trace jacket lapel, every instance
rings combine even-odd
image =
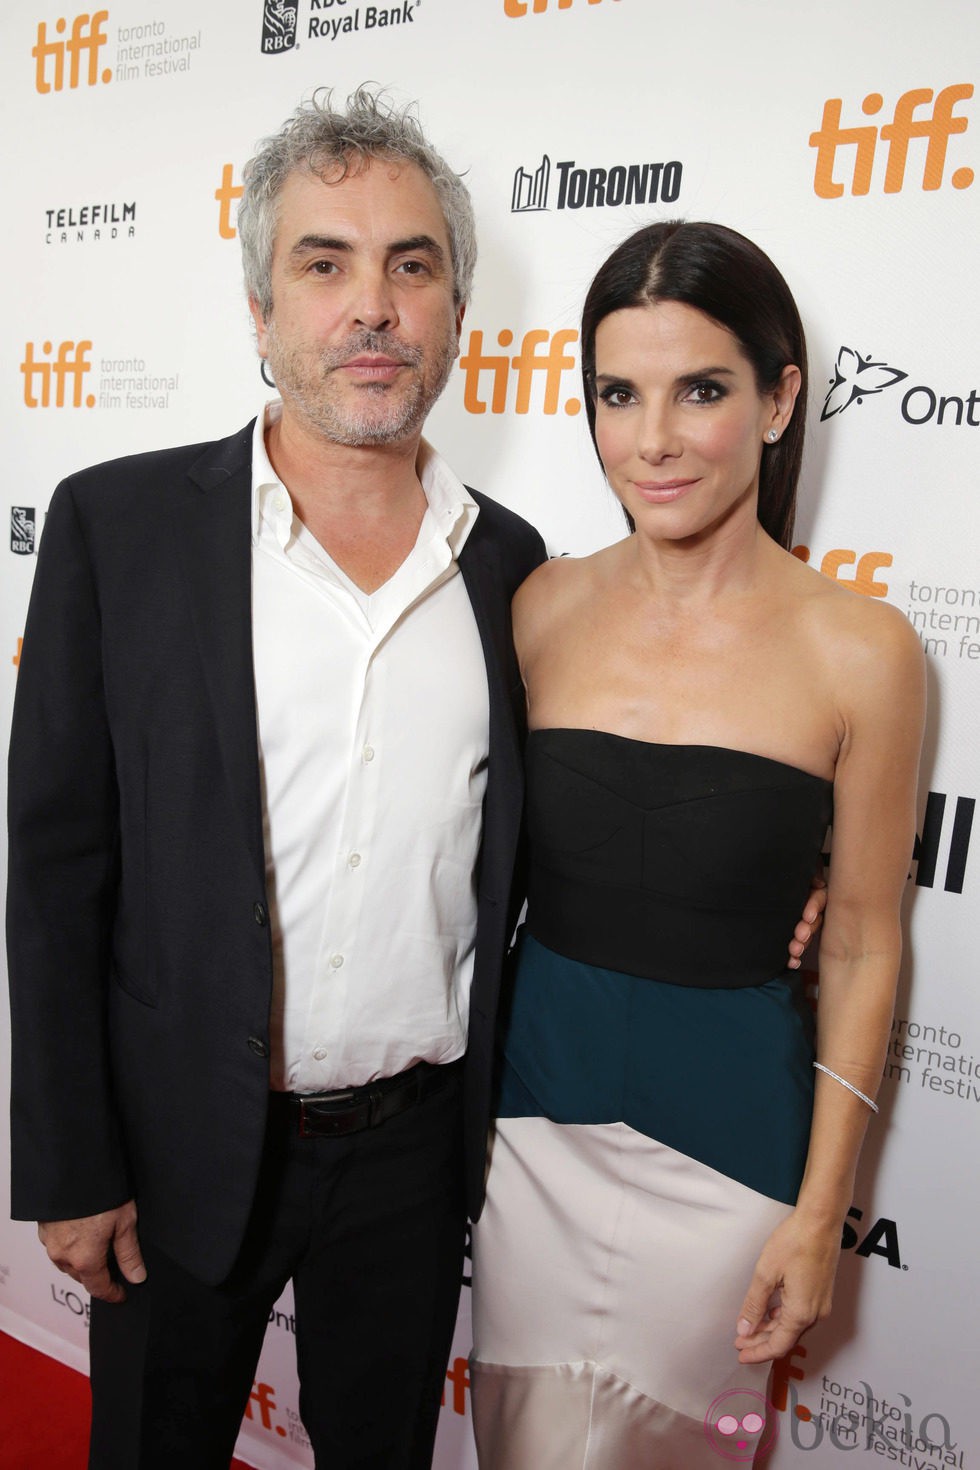
[[[256,864],[258,877],[264,882],[264,858],[252,639],[251,594],[251,424],[239,434],[210,446],[187,472],[190,483],[184,487],[178,554],[193,615],[197,647],[210,700],[223,770],[243,822],[246,841]]]
[[[500,564],[498,546],[482,534],[479,516],[458,560],[481,639],[487,669],[490,717],[489,764],[481,871],[481,888],[492,901],[508,904],[513,854],[519,829],[523,792],[523,771],[521,753],[521,733],[524,722],[524,694],[512,641],[508,589],[511,581]]]

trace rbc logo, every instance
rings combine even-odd
[[[298,0],[265,0],[263,11],[263,24],[261,46],[262,54],[277,54],[291,49],[295,43],[298,15]]]
[[[69,57],[68,86],[72,90],[80,85],[83,53],[87,53],[86,84],[91,86],[112,81],[112,70],[107,68],[99,73],[99,54],[107,39],[104,24],[108,19],[108,11],[101,10],[91,15],[84,13],[73,18],[70,34],[67,39],[48,39],[47,24],[39,21],[36,43],[31,52],[36,62],[35,87],[40,94],[63,90],[65,83],[65,56]],[[57,36],[63,36],[67,28],[67,20],[59,17],[54,28]]]
[[[34,507],[11,506],[11,529],[10,548],[15,554],[24,555],[33,554],[36,548],[36,520]]]
[[[870,192],[878,138],[889,144],[883,187],[885,193],[898,193],[904,186],[910,141],[921,138],[927,141],[921,188],[929,192],[942,186],[949,138],[968,130],[968,118],[953,113],[956,104],[973,96],[973,84],[950,85],[935,95],[930,88],[915,88],[901,95],[896,102],[892,121],[879,128],[873,125],[841,127],[843,99],[834,98],[826,100],[820,129],[810,134],[809,145],[817,150],[813,190],[821,199],[841,198],[846,188],[833,176],[839,148],[855,148],[850,191],[852,195],[866,195]],[[952,173],[950,181],[958,191],[972,186],[975,170],[961,166]],[[861,109],[868,118],[877,115],[883,107],[883,97],[873,92],[864,98]],[[931,113],[917,117],[917,112],[932,102]]]

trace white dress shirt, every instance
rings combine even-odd
[[[293,513],[291,498],[267,459],[263,429],[282,408],[275,402],[258,418],[253,443],[252,583],[253,647],[263,799],[267,883],[274,963],[271,1081],[276,1089],[304,1092],[353,1086],[396,1074],[419,1060],[447,1063],[465,1050],[476,924],[475,880],[486,778],[489,706],[485,663],[475,619],[456,560],[479,510],[457,477],[423,440],[418,470],[428,505],[413,550],[387,583],[368,596],[350,581]]]

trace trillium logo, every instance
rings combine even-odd
[[[908,380],[908,374],[870,356],[865,357],[850,347],[841,347],[820,418],[822,422],[842,413],[854,402],[862,403],[865,397],[878,394],[896,384]],[[913,427],[980,427],[980,388],[974,387],[958,394],[943,394],[923,383],[913,384],[904,390],[900,403],[900,414],[905,423]]]
[[[879,393],[906,378],[907,374],[882,362],[876,362],[869,355],[866,359],[850,347],[840,347],[833,379],[821,413],[821,422],[842,412],[854,402],[862,403],[864,397]]]

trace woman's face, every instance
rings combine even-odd
[[[687,304],[668,301],[616,311],[601,321],[596,332],[596,435],[599,451],[610,484],[643,533],[673,541],[705,532],[738,514],[755,519],[761,458],[770,429],[781,434],[789,420],[800,379],[799,369],[787,367],[774,393],[759,394],[753,369],[735,337],[712,319]]]

